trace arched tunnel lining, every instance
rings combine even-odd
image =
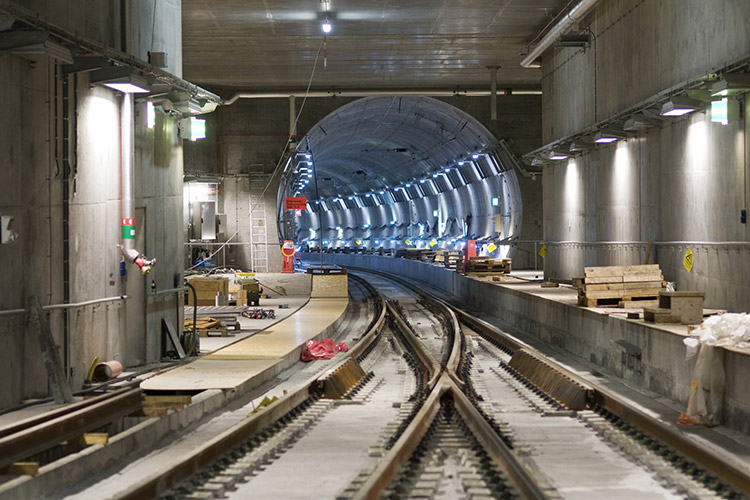
[[[508,242],[518,239],[521,229],[522,204],[519,185],[510,152],[475,118],[453,106],[432,97],[369,97],[352,102],[331,113],[313,127],[289,159],[282,180],[279,198],[280,233],[306,249],[316,247],[340,248],[344,247],[393,248],[413,247],[462,248],[468,238],[478,240],[482,253],[496,257],[512,256],[516,247]],[[296,215],[285,212],[285,196],[304,196],[308,199],[307,209]],[[283,228],[285,218],[294,222],[291,232]],[[490,252],[486,247],[494,242],[498,248]]]

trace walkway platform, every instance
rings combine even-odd
[[[292,314],[261,331],[216,350],[205,356],[141,382],[141,388],[150,392],[195,392],[212,389],[248,390],[266,383],[298,360],[307,340],[321,340],[329,336],[343,318],[348,302],[347,275],[337,276],[313,276],[312,294],[309,301]]]

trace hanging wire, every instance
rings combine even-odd
[[[319,45],[311,73],[301,105],[294,122],[295,128],[298,123],[308,97],[324,42],[323,38]],[[261,203],[265,194],[272,183],[275,177],[281,170],[280,168],[290,146],[290,141],[287,140],[277,163],[267,182],[258,198]],[[239,229],[212,253],[206,259],[210,259],[228,245],[239,233]],[[250,213],[258,205],[258,201],[250,204]],[[201,265],[198,262],[186,270],[190,271]]]

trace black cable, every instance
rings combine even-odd
[[[191,289],[193,296],[193,318],[192,341],[190,351],[186,354],[190,356],[194,350],[197,353],[199,347],[198,343],[197,328],[197,293],[193,285],[189,282],[185,280],[185,285]]]

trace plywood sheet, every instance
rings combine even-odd
[[[205,359],[224,360],[240,360],[273,359],[281,358],[314,337],[333,324],[344,312],[348,303],[348,299],[311,299],[306,306],[302,308],[296,313],[269,328],[241,341],[236,342],[205,357]]]
[[[348,297],[348,281],[347,274],[314,274],[312,278],[312,287],[311,298],[344,298]]]
[[[259,375],[264,371],[274,366],[279,360],[275,359],[257,360],[240,360],[236,361],[222,360],[214,360],[202,358],[141,382],[141,388],[145,390],[158,391],[191,390],[230,389],[235,388],[249,379]]]

